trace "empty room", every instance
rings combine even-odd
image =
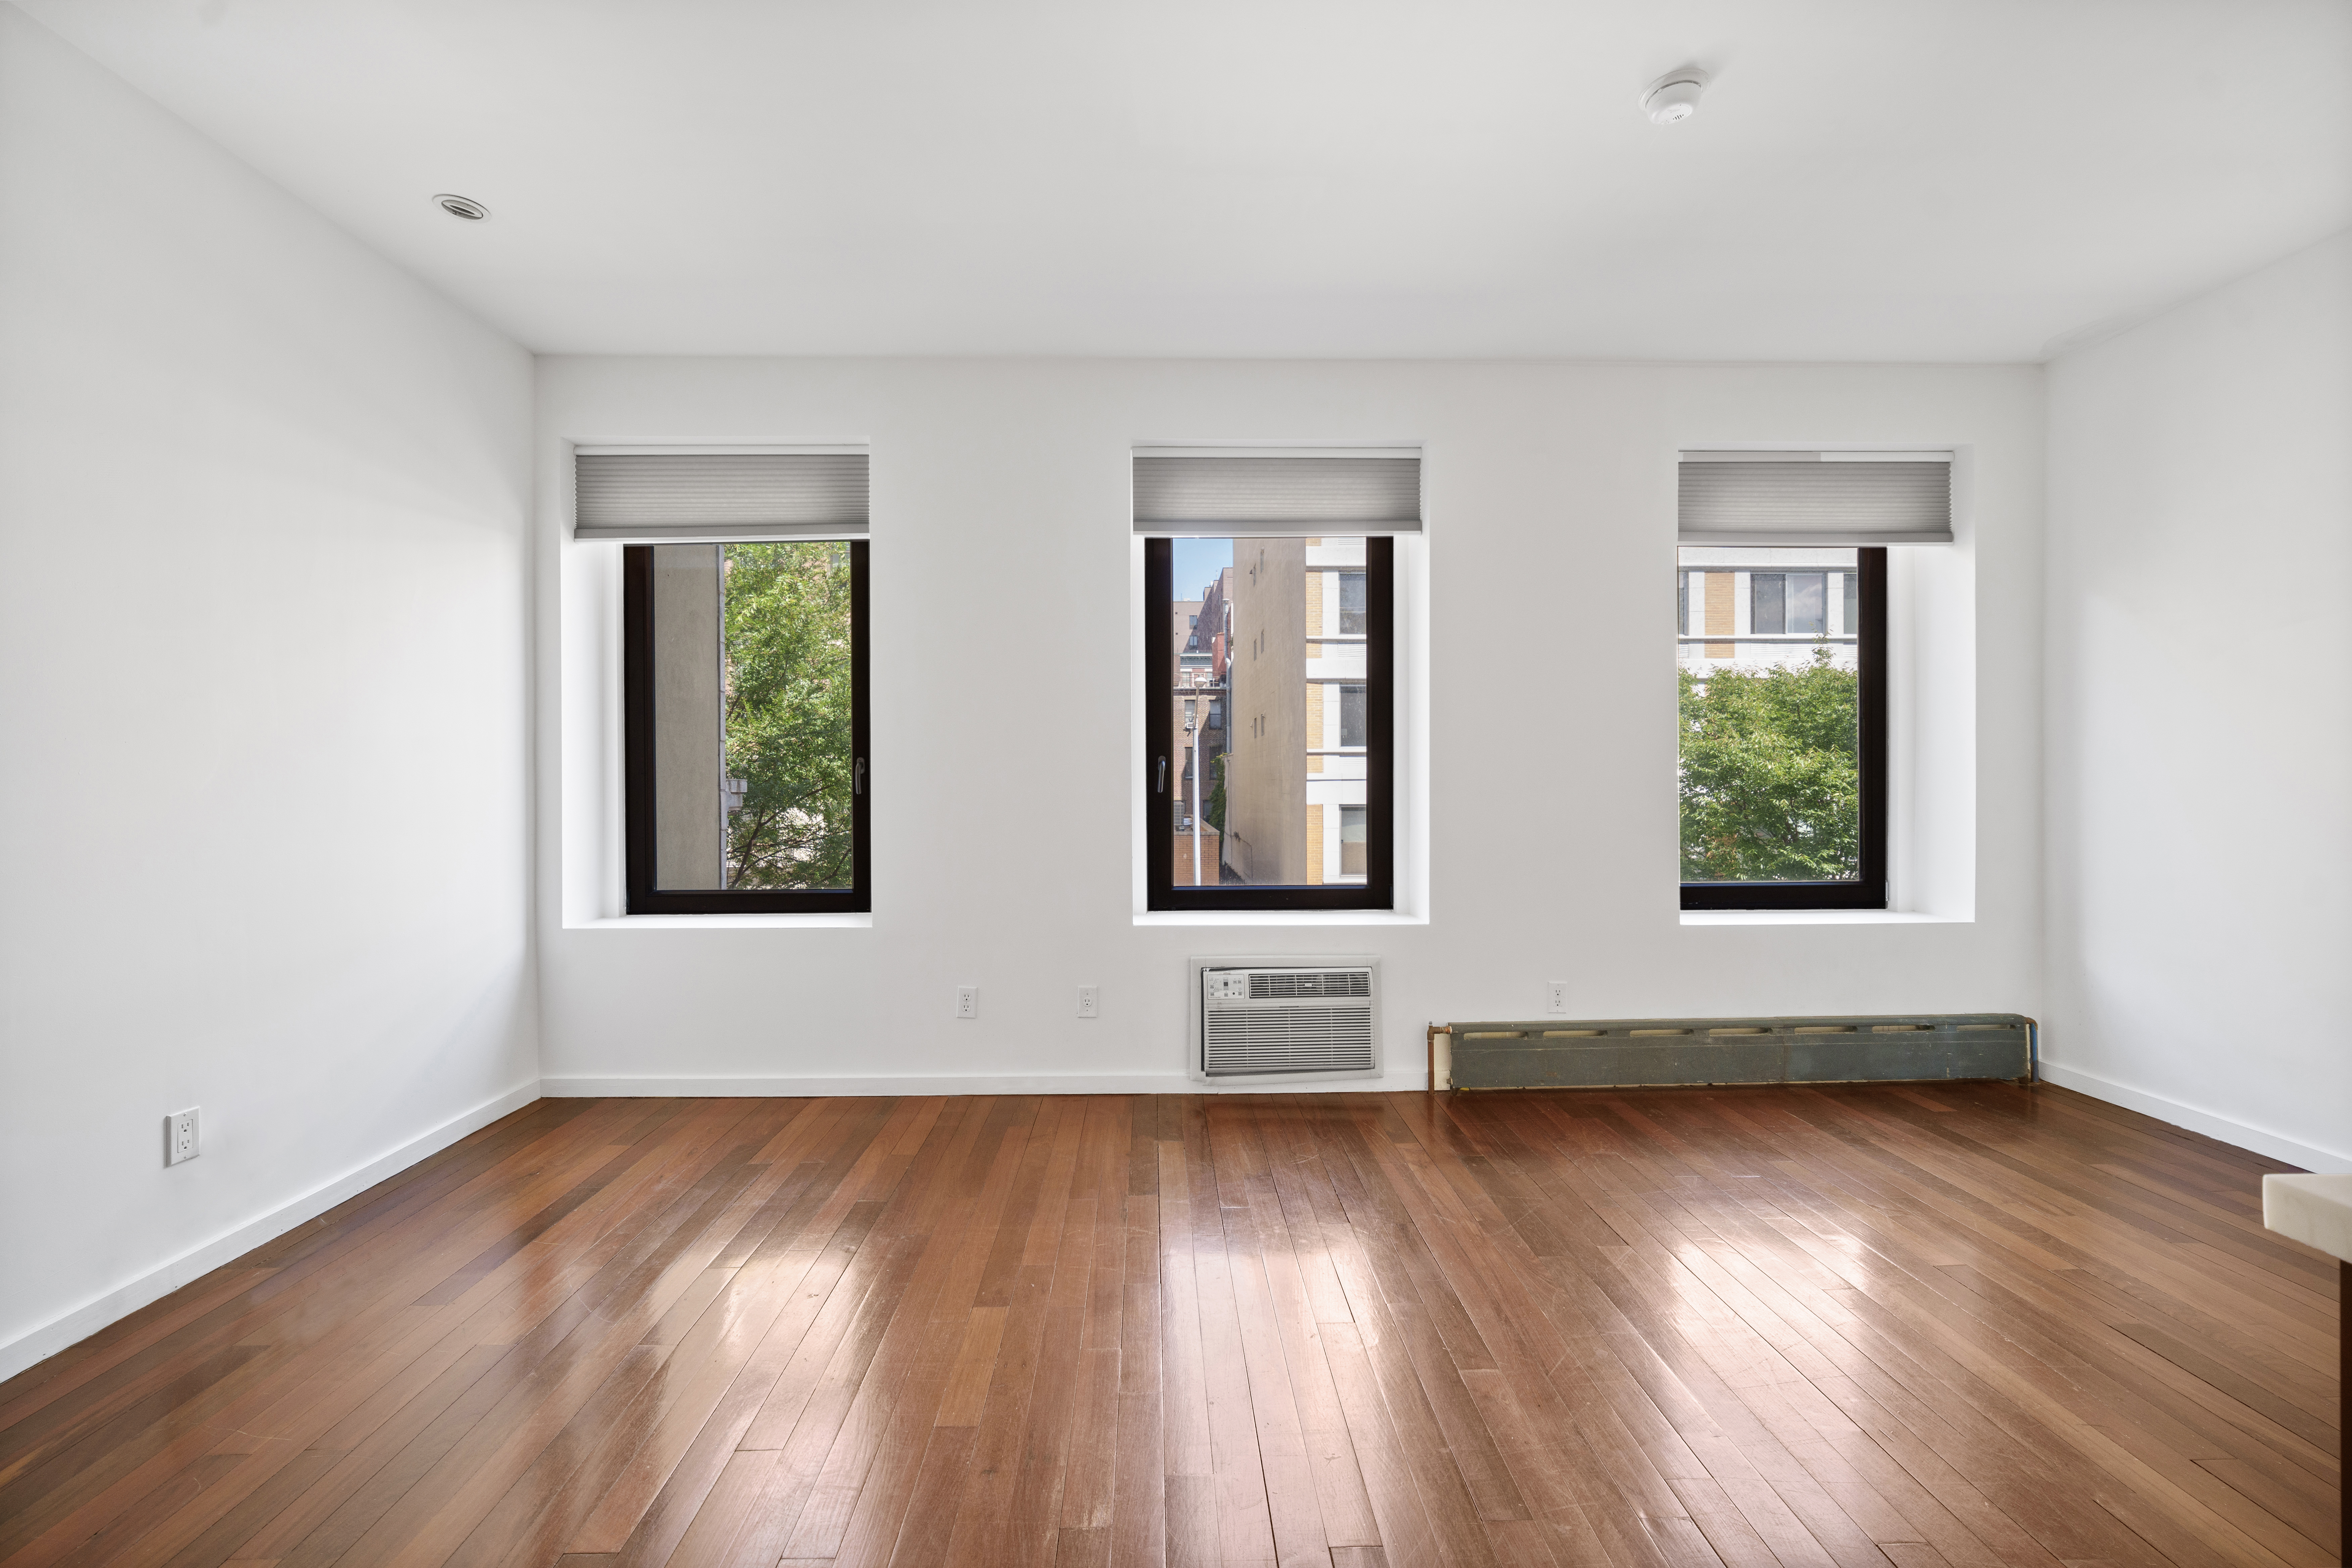
[[[2352,11],[2346,0],[1265,0],[1157,7],[1060,0],[0,0],[0,1568],[2328,1568],[2341,1560],[2352,1110]]]

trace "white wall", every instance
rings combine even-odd
[[[0,1332],[4,1376],[482,1119],[537,1076],[529,925],[525,524],[529,490],[529,357],[345,237],[16,11],[0,5]],[[192,1104],[203,1109],[202,1158],[163,1169],[163,1117]]]
[[[2048,584],[2050,1059],[2057,1079],[2302,1164],[2352,1171],[2352,234],[2324,242],[2052,365]]]
[[[1650,367],[1539,364],[552,359],[539,367],[541,954],[549,1089],[849,1087],[1182,1089],[1182,959],[1200,952],[1376,951],[1387,959],[1390,1084],[1422,1082],[1426,1022],[1539,1014],[1546,980],[1567,979],[1579,1016],[1918,1009],[2039,1010],[2041,372],[2032,367]],[[1158,925],[1138,916],[1139,571],[1127,521],[1129,447],[1144,440],[1418,440],[1426,444],[1430,526],[1410,605],[1423,649],[1406,727],[1425,726],[1425,773],[1407,775],[1415,920],[1367,924]],[[860,441],[873,447],[875,913],[869,925],[617,921],[615,547],[568,541],[568,442]],[[1960,540],[1903,573],[1896,670],[1914,700],[1900,809],[1922,840],[1899,862],[1910,919],[1683,919],[1676,903],[1672,594],[1676,449],[1749,443],[1960,447]],[[978,1022],[950,1017],[956,984],[982,986]],[[1102,1018],[1075,1017],[1075,986],[1103,986]]]

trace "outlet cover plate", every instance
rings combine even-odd
[[[978,1003],[979,988],[975,985],[963,985],[957,988],[957,1001],[955,1016],[959,1019],[976,1019],[978,1016]]]
[[[182,1111],[172,1113],[166,1118],[166,1165],[173,1165],[197,1157],[200,1152],[198,1136],[199,1108],[191,1108]]]
[[[1077,988],[1077,1016],[1081,1018],[1094,1018],[1099,1016],[1099,987],[1096,985],[1082,985]]]
[[[1570,983],[1562,981],[1547,982],[1547,1014],[1552,1016],[1566,1016],[1570,1010],[1569,992]]]

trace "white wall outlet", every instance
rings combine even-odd
[[[978,1016],[978,1004],[979,989],[976,985],[963,985],[957,988],[956,1016],[957,1019],[976,1019]]]
[[[1099,987],[1096,985],[1082,985],[1077,988],[1077,1016],[1081,1018],[1097,1018],[1099,1014]]]
[[[1566,1016],[1570,1010],[1569,992],[1570,983],[1560,981],[1548,982],[1546,989],[1548,1015],[1553,1016]]]
[[[199,1152],[198,1129],[199,1109],[193,1108],[166,1116],[166,1165],[172,1165],[196,1158]]]

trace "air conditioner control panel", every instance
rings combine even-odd
[[[1209,970],[1204,972],[1205,994],[1211,1000],[1247,1000],[1249,994],[1249,976],[1245,971]]]

